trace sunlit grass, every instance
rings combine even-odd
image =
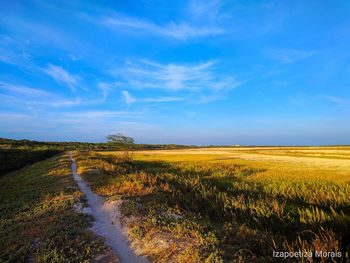
[[[278,160],[275,156],[258,158],[256,149],[252,149],[254,158],[247,154],[250,149],[225,149],[214,149],[193,150],[151,151],[135,152],[133,164],[125,164],[118,162],[119,152],[106,152],[77,154],[79,171],[97,193],[107,196],[122,195],[126,201],[123,206],[125,215],[142,218],[142,222],[136,220],[133,224],[132,238],[137,239],[147,238],[157,231],[179,237],[176,241],[172,241],[175,245],[182,242],[193,244],[191,253],[179,249],[177,253],[185,253],[188,257],[201,255],[197,261],[210,260],[242,260],[247,262],[271,260],[272,250],[288,251],[301,250],[313,251],[320,248],[336,251],[342,249],[345,254],[350,223],[350,166],[347,168],[347,160],[328,160],[329,166],[325,165],[322,158],[304,158],[301,163],[298,156],[286,156],[280,159],[283,148],[275,148],[269,151],[278,152]],[[158,252],[151,253],[155,259],[159,259],[160,251],[155,248]],[[324,149],[312,148],[311,150],[318,152]],[[311,151],[303,148],[298,150]]]
[[[67,156],[60,155],[24,168],[15,172],[0,177],[0,262],[90,262],[100,253],[107,249],[101,240],[94,235],[88,229],[92,220],[86,215],[76,212],[73,208],[74,204],[81,201],[82,195],[71,176],[70,163]]]

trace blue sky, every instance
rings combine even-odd
[[[0,1],[0,137],[58,141],[105,141],[105,135],[121,132],[134,137],[138,143],[224,144],[265,145],[291,145],[350,144],[350,1],[223,1],[166,1],[154,0],[132,1],[95,1]]]

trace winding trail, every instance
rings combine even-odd
[[[70,159],[72,163],[71,168],[74,180],[77,182],[78,186],[85,196],[91,209],[91,214],[95,219],[92,230],[97,234],[104,237],[106,241],[106,244],[110,246],[117,255],[122,263],[138,263],[149,262],[146,258],[137,256],[134,251],[130,248],[128,240],[125,235],[119,220],[118,216],[120,213],[117,206],[104,201],[104,198],[92,192],[90,188],[77,173],[77,168],[76,163],[71,154],[70,155]]]

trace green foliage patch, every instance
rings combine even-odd
[[[30,261],[41,262],[90,262],[99,253],[107,249],[102,241],[91,233],[88,229],[91,223],[89,216],[76,212],[72,206],[81,199],[81,195],[71,176],[70,169],[70,163],[66,155],[60,155],[5,175],[0,178],[0,262],[26,262]]]

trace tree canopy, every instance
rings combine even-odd
[[[114,135],[108,135],[107,138],[108,142],[111,143],[118,144],[122,146],[129,146],[134,144],[135,142],[133,138],[131,137],[126,136],[121,133],[118,133]]]

